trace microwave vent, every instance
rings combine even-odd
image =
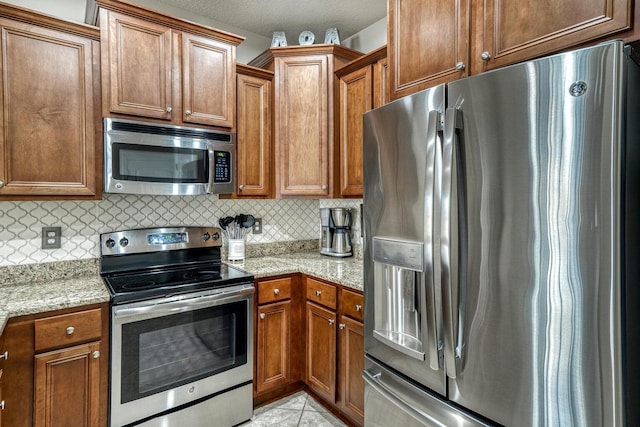
[[[112,120],[110,126],[112,130],[139,133],[160,135],[186,137],[208,140],[227,142],[232,142],[232,135],[228,133],[211,131],[204,130],[200,129],[172,126],[153,125],[140,123]]]

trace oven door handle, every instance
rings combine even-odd
[[[220,289],[219,292],[205,294],[200,296],[195,295],[187,298],[179,298],[171,297],[139,303],[135,306],[127,305],[113,308],[113,315],[115,319],[121,320],[125,318],[132,322],[139,319],[129,319],[135,317],[140,319],[158,317],[188,311],[193,311],[202,308],[210,307],[238,301],[250,298],[255,292],[253,285],[244,285],[240,288],[236,287],[229,289]]]

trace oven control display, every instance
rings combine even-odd
[[[188,236],[186,232],[180,233],[164,233],[148,234],[148,243],[151,245],[162,245],[180,243],[188,243]]]

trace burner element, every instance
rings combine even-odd
[[[151,280],[146,280],[148,281],[136,281],[128,283],[123,284],[121,288],[126,291],[133,290],[137,290],[150,289],[156,286],[157,284],[156,282]]]

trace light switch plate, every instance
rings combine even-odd
[[[61,248],[61,227],[42,227],[42,249],[57,249]]]

